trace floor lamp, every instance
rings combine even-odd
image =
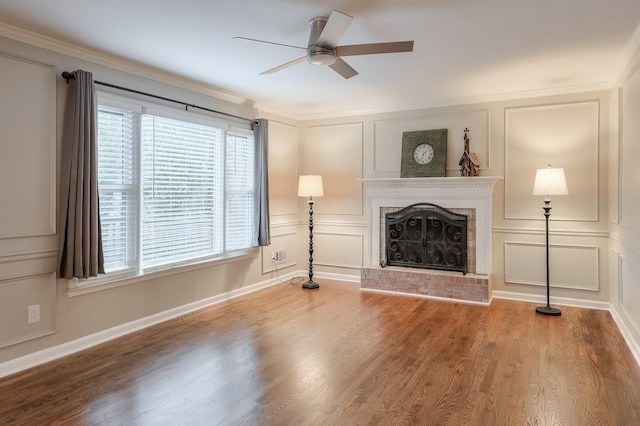
[[[550,164],[547,168],[537,170],[534,184],[533,195],[545,195],[543,207],[546,225],[546,306],[536,308],[536,312],[543,315],[557,316],[561,315],[561,311],[550,306],[550,289],[549,256],[549,223],[551,195],[564,195],[568,194],[568,190],[563,168],[552,168]]]
[[[298,192],[298,197],[309,197],[308,201],[309,209],[309,280],[302,285],[302,289],[315,289],[319,288],[319,284],[313,281],[313,208],[314,202],[313,197],[323,196],[323,186],[321,176],[317,175],[304,175],[299,177]]]

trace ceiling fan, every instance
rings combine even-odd
[[[353,17],[333,9],[329,17],[316,17],[309,20],[310,34],[307,47],[303,47],[243,37],[232,37],[236,39],[245,40],[306,50],[306,55],[263,72],[260,74],[270,74],[306,61],[313,65],[327,65],[347,80],[359,73],[341,58],[347,56],[405,52],[412,52],[414,41],[406,41],[336,46],[351,22]]]

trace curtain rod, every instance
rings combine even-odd
[[[255,119],[251,119],[223,112],[208,108],[161,96],[149,93],[112,84],[99,81],[94,81],[95,84],[113,88],[158,99],[183,105],[187,111],[189,107],[198,109],[234,118],[251,122],[255,121]],[[75,79],[75,75],[71,72],[64,71],[62,74],[62,78],[64,78],[68,84],[70,79]]]

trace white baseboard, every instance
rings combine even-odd
[[[551,304],[555,305],[585,308],[603,310],[610,310],[610,304],[607,302],[571,298],[557,297],[551,297]],[[494,290],[492,293],[492,298],[535,303],[546,304],[546,296],[542,295],[529,294]]]
[[[341,274],[322,272],[314,272],[314,276],[330,280],[338,281],[342,281],[354,283],[360,283],[360,275],[353,275]],[[300,271],[299,274],[304,274],[308,276],[308,272]]]
[[[612,304],[611,307],[610,312],[616,324],[639,366],[640,364],[640,345],[631,329],[637,329],[637,327],[633,320],[627,315],[625,309],[619,307]]]
[[[209,306],[260,290],[287,280],[296,275],[296,273],[290,273],[282,276],[278,279],[274,278],[194,302],[142,318],[68,342],[20,357],[0,364],[0,378],[28,369],[83,350],[122,336],[160,323]]]

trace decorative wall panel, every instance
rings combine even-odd
[[[489,111],[483,111],[450,114],[442,114],[412,118],[378,120],[374,122],[373,161],[373,177],[400,177],[402,138],[402,133],[409,131],[448,129],[447,157],[446,170],[455,176],[459,176],[459,168],[458,164],[464,149],[463,132],[465,128],[469,128],[470,144],[470,149],[478,155],[481,165],[481,169],[489,169]]]
[[[297,213],[297,209],[298,147],[298,130],[296,127],[274,121],[269,121],[269,180],[270,212],[271,216],[285,215],[290,214],[292,215]]]
[[[597,291],[599,287],[598,246],[550,244],[550,287]],[[513,242],[506,241],[504,245],[505,261],[505,279],[506,283],[546,286],[546,266],[545,243],[537,243]]]
[[[324,126],[308,127],[308,166],[309,174],[318,174],[322,176],[325,196],[318,199],[314,207],[314,212],[318,213],[352,215],[363,215],[362,196],[362,185],[357,179],[362,178],[362,169],[363,127],[362,123],[351,123]]]
[[[625,227],[640,233],[640,222],[637,217],[640,210],[640,168],[636,159],[640,157],[640,119],[640,67],[633,72],[622,91],[622,102],[621,123],[622,143],[620,148],[621,206],[621,224]],[[634,242],[640,245],[640,240]]]
[[[621,135],[620,116],[622,97],[622,90],[619,89],[613,92],[611,99],[611,136],[609,146],[609,221],[615,224],[620,224],[620,199],[619,195],[620,183],[619,179],[620,175],[620,145]]]
[[[553,197],[551,220],[598,221],[598,118],[599,102],[585,102],[581,103],[506,109],[505,147],[505,219],[544,219],[541,208],[543,201],[542,196],[533,196],[532,192],[536,169],[549,165],[564,168],[569,191],[569,195]]]
[[[363,262],[363,234],[347,233],[319,232],[314,231],[314,265],[331,266],[349,268],[362,268]]]
[[[2,147],[0,158],[0,199],[2,203],[0,210],[0,238],[49,235],[55,234],[56,202],[56,130],[55,126],[56,110],[55,74],[52,67],[18,58],[0,55],[0,139]]]
[[[278,234],[271,234],[271,245],[262,248],[262,273],[268,273],[276,270],[276,266],[272,261],[272,251],[285,250],[286,254],[286,259],[282,262],[277,264],[277,268],[280,269],[296,265],[298,249],[297,236],[296,232],[286,232]]]
[[[56,309],[57,305],[56,296],[56,283],[55,272],[46,272],[5,279],[0,279],[0,347],[8,346],[47,335],[55,333],[56,329]],[[40,315],[40,321],[30,324],[28,322],[28,306],[39,305]]]

